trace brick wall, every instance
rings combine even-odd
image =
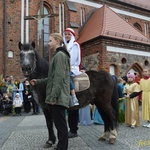
[[[0,65],[0,73],[4,73],[3,69],[4,61],[3,52],[5,49],[5,56],[6,60],[5,65],[5,75],[11,75],[18,76],[22,75],[20,69],[20,61],[19,54],[18,43],[21,39],[21,0],[16,0],[12,4],[10,0],[6,0],[7,5],[6,14],[6,34],[5,32],[6,40],[6,46],[5,48],[3,44],[4,42],[4,17],[3,19],[4,13],[3,15],[4,9],[4,1],[0,0]],[[119,54],[115,54],[107,53],[106,46],[108,44],[113,45],[117,43],[117,41],[110,41],[96,40],[94,41],[95,42],[91,41],[86,45],[82,45],[83,56],[83,60],[87,65],[90,61],[91,67],[88,68],[92,68],[97,69],[104,68],[108,71],[109,65],[113,63],[112,62],[120,69],[122,69],[121,66],[122,66],[119,61],[122,57],[126,57],[128,56],[123,56]],[[80,12],[81,7],[86,9],[85,10],[86,19],[88,19],[91,13],[95,8],[92,7],[79,4],[75,4],[77,11],[77,12],[70,11],[65,2],[65,28],[70,26],[69,22],[74,22],[78,24],[80,27],[78,28],[74,28],[74,29],[76,33],[76,38],[78,38],[79,32],[84,26],[85,24],[81,27]],[[148,12],[143,12],[140,10],[136,10],[133,8],[128,8],[128,7],[117,4],[110,1],[98,0],[100,1],[93,0],[93,2],[96,2],[102,4],[107,4],[110,6],[125,10],[128,10],[132,12],[136,12],[140,14],[144,14],[148,16],[149,16]],[[29,23],[30,28],[29,29],[29,34],[30,42],[35,40],[36,44],[38,44],[37,37],[37,21],[35,20],[30,20]],[[62,0],[44,0],[45,4],[45,6],[49,9],[51,13],[57,13],[58,15],[58,10],[59,2]],[[39,4],[40,0],[29,0],[29,6],[30,4],[29,13],[31,15],[36,15],[38,11],[39,7]],[[54,18],[50,18],[50,32],[59,32],[59,18],[57,17],[52,17]],[[133,24],[133,23],[137,22],[141,25],[143,32],[144,30],[144,25],[145,21],[129,17],[129,22]],[[8,52],[9,50],[13,51],[14,55],[14,57],[12,58],[8,58]],[[138,46],[144,51],[149,51],[149,49],[150,48]],[[129,49],[131,45],[128,45],[128,43],[123,43],[123,47],[128,47]],[[128,68],[129,64],[125,65],[127,66],[123,65],[124,70]],[[140,61],[144,58],[138,58],[138,61]],[[133,46],[132,48],[138,48],[137,46]],[[128,61],[131,63],[133,59]],[[117,72],[123,72],[122,70],[120,71]],[[114,56],[111,58],[112,54]],[[150,62],[149,58],[145,58],[149,60]],[[117,61],[114,63],[114,60]],[[143,64],[140,65],[143,66]]]
[[[3,42],[4,33],[3,28],[4,22],[4,18],[2,17],[4,17],[3,13],[4,9],[4,6],[3,1],[0,1],[0,74],[2,74],[3,70],[3,60],[4,62],[3,57],[3,44],[4,40]]]
[[[132,67],[135,63],[136,65],[134,69],[138,71],[142,71],[138,68],[142,68],[146,67],[145,65],[145,60],[149,62],[150,62],[150,57],[142,56],[135,55],[122,53],[110,52],[107,51],[107,46],[112,46],[120,48],[138,50],[142,50],[146,52],[149,52],[150,46],[144,46],[140,44],[128,43],[122,41],[122,42],[117,41],[113,40],[103,39],[98,39],[94,41],[91,41],[89,46],[89,43],[84,43],[86,44],[81,45],[83,56],[83,63],[85,67],[91,70],[92,69],[96,70],[103,69],[107,71],[109,71],[109,67],[110,65],[114,65],[115,67],[115,72],[117,76],[121,76],[126,74]],[[126,63],[122,63],[122,59],[124,58],[126,59]],[[150,63],[149,65],[147,67],[150,67]]]

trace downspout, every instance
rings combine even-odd
[[[61,20],[62,22],[61,13],[61,3],[59,3],[59,33],[62,34],[62,27]]]
[[[24,21],[26,22],[26,43],[30,42],[29,41],[29,20]],[[30,15],[29,14],[29,2],[30,1],[26,0],[26,16]]]
[[[64,3],[62,3],[62,29],[64,32],[64,20],[65,22],[64,18],[65,20],[64,13],[65,13],[64,8]]]
[[[21,43],[24,43],[24,0],[22,0],[21,3]]]
[[[6,45],[7,41],[6,43],[7,38],[6,40],[7,34],[6,36],[7,32],[6,34],[7,27],[6,20],[7,19],[6,14],[6,10],[7,6],[6,8],[7,3],[6,5],[7,1],[5,0],[4,1],[4,22],[3,26],[4,24],[3,29],[4,29],[3,32],[4,37],[3,44],[3,68],[2,66],[3,72],[2,70],[4,78],[6,74],[6,54],[7,46],[6,48],[7,43]]]

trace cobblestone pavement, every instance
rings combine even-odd
[[[0,116],[0,150],[43,150],[42,146],[46,141],[48,137],[48,134],[44,117],[41,113],[41,115],[34,115],[34,116],[30,114],[26,115],[26,114],[21,116],[10,116],[6,117]],[[113,145],[108,144],[108,141],[102,142],[98,141],[98,139],[101,135],[103,132],[103,125],[94,125],[94,124],[90,126],[79,126],[79,128],[78,137],[73,139],[69,139],[69,150],[150,150],[150,128],[145,128],[141,126],[145,122],[141,122],[141,125],[140,127],[133,129],[130,128],[125,126],[124,124],[119,126],[118,133],[118,137],[116,141]]]

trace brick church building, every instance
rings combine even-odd
[[[51,53],[47,45],[49,38],[49,34],[55,32],[63,33],[63,31],[66,27],[70,27],[74,29],[76,33],[76,37],[81,46],[82,52],[82,64],[88,69],[93,69],[95,70],[104,69],[113,74],[120,76],[127,74],[129,72],[137,72],[141,75],[143,67],[150,67],[150,3],[146,0],[73,0],[5,0],[1,0],[0,3],[0,64],[0,74],[18,76],[23,76],[20,67],[20,61],[18,43],[20,40],[22,43],[36,41],[36,48],[42,56],[49,61],[51,60]],[[41,48],[41,42],[44,43],[44,48]]]

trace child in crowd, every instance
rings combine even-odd
[[[7,93],[4,93],[3,100],[3,114],[8,115],[10,112],[11,114],[12,108],[12,100],[8,97]]]
[[[15,111],[16,115],[20,115],[21,117],[21,113],[22,101],[19,94],[20,93],[16,93],[13,103],[14,108],[15,106]]]

